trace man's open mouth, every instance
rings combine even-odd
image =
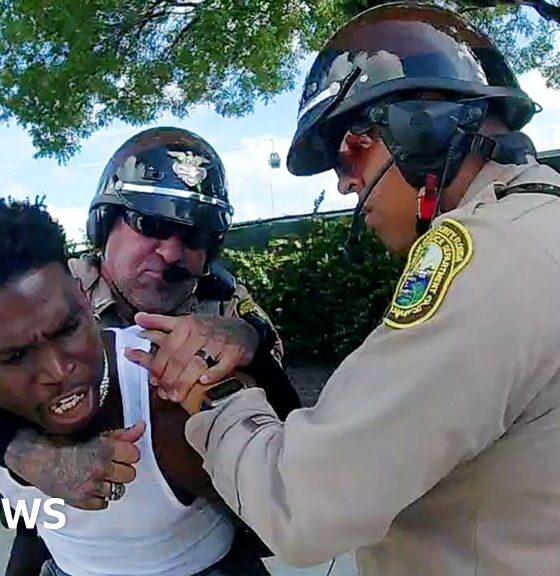
[[[86,392],[80,393],[74,393],[59,400],[55,404],[51,404],[50,409],[53,412],[57,414],[63,414],[74,408],[86,397]]]
[[[85,388],[81,387],[72,391],[53,399],[49,405],[49,412],[52,419],[62,424],[68,425],[77,424],[82,421],[89,419],[92,413],[95,399],[94,391],[93,387]]]

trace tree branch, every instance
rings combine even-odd
[[[154,12],[147,14],[145,14],[142,18],[135,22],[132,28],[137,28],[136,34],[137,38],[139,37],[142,32],[149,23],[159,19],[160,18],[167,15],[168,11],[164,9],[158,12]]]
[[[192,18],[190,22],[183,27],[179,32],[169,47],[169,52],[173,52],[176,48],[182,41],[187,35],[195,22],[196,18]]]

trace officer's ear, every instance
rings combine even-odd
[[[489,113],[483,122],[479,132],[484,135],[489,136],[493,136],[506,134],[510,134],[511,130],[507,127],[499,117]]]
[[[79,300],[80,304],[84,304],[89,307],[91,307],[87,299],[82,283],[80,279],[72,275],[70,271],[68,271],[68,275],[70,279],[71,284],[75,289],[77,297]]]
[[[347,132],[343,140],[341,147],[341,151],[356,151],[365,150],[370,148],[374,143],[375,139],[373,133],[361,134],[355,134],[351,132]]]

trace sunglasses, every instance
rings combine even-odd
[[[176,235],[185,247],[194,250],[206,249],[212,241],[219,241],[219,235],[215,234],[204,233],[197,227],[179,224],[163,218],[148,216],[126,209],[123,213],[123,220],[131,229],[145,237],[160,240],[166,240]]]

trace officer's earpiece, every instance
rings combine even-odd
[[[438,197],[443,187],[455,178],[465,157],[471,149],[473,139],[480,127],[487,111],[487,103],[479,100],[466,103],[447,101],[414,100],[384,103],[374,107],[368,112],[370,124],[369,129],[375,126],[379,129],[382,138],[393,157],[366,186],[361,200],[354,211],[351,230],[343,251],[344,260],[359,263],[361,259],[359,240],[362,221],[361,210],[367,199],[377,184],[394,163],[410,185],[419,190],[430,188],[431,197],[425,196],[419,203],[419,233],[424,232],[434,216],[438,205]],[[430,213],[426,215],[422,213],[427,206]]]
[[[221,234],[210,242],[207,248],[207,265],[209,266],[213,261],[217,259],[221,248],[225,240],[225,234]]]
[[[458,127],[477,131],[483,118],[483,111],[480,106],[476,105],[445,101],[430,101],[417,100],[393,103],[387,109],[387,125],[396,144],[404,148],[409,155],[430,156],[445,150]]]
[[[444,186],[453,180],[470,149],[473,137],[478,131],[486,114],[487,102],[480,100],[465,102],[418,100],[396,102],[372,108],[369,113],[372,123],[379,127],[382,138],[394,157],[397,165],[404,178],[415,188],[419,190],[426,185],[426,178],[437,178],[439,187]],[[451,156],[448,153],[453,139],[454,145]],[[446,182],[440,181],[445,171]],[[458,133],[463,137],[458,139]]]
[[[115,206],[101,206],[91,210],[88,216],[86,227],[86,233],[88,238],[96,248],[102,249],[104,247],[111,229],[115,222],[118,212],[118,208]]]
[[[99,241],[100,234],[99,231],[99,213],[101,209],[100,208],[96,209],[90,210],[87,221],[86,226],[86,234],[88,239],[95,247],[99,247],[100,242]]]

